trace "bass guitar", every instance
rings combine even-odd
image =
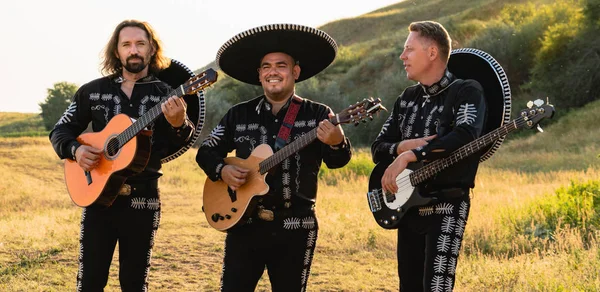
[[[76,139],[83,145],[88,145],[103,150],[98,165],[90,171],[84,171],[75,160],[66,159],[64,165],[65,180],[70,197],[77,206],[84,207],[97,203],[106,206],[110,206],[116,198],[120,189],[127,178],[142,171],[145,167],[150,156],[150,139],[151,131],[145,130],[147,126],[162,114],[161,104],[169,97],[174,95],[181,97],[185,95],[194,94],[217,81],[217,72],[211,68],[191,78],[168,94],[162,101],[153,107],[135,121],[125,114],[119,114],[114,116],[102,131],[82,134]]]
[[[473,154],[507,134],[523,127],[530,128],[537,126],[538,130],[542,131],[538,124],[542,119],[551,118],[554,114],[554,108],[551,104],[546,105],[540,100],[528,103],[528,108],[521,111],[518,118],[490,132],[452,152],[448,157],[436,160],[424,166],[413,166],[406,169],[395,178],[399,190],[395,193],[383,193],[380,180],[391,161],[381,162],[377,164],[371,173],[369,181],[369,191],[366,196],[371,211],[378,225],[386,229],[392,229],[397,228],[399,221],[410,208],[427,205],[438,198],[432,197],[424,197],[419,194],[419,185],[444,169]]]
[[[314,129],[287,145],[275,153],[268,144],[262,144],[256,147],[247,159],[232,157],[225,158],[225,164],[241,167],[249,170],[246,179],[246,183],[235,191],[231,190],[227,184],[221,180],[213,181],[207,178],[204,185],[203,198],[203,210],[210,226],[218,230],[225,231],[239,223],[243,222],[242,218],[252,212],[255,204],[253,198],[264,195],[270,190],[265,180],[268,171],[282,162],[288,157],[299,151],[316,139],[318,127]],[[365,122],[365,118],[373,118],[373,114],[386,109],[381,104],[381,100],[369,98],[356,103],[328,120],[335,125],[353,122],[357,125],[359,121]]]

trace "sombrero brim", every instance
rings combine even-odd
[[[326,32],[310,27],[293,24],[270,24],[245,31],[228,40],[219,50],[216,57],[216,63],[224,73],[240,81],[255,85],[260,85],[257,71],[260,61],[266,54],[274,52],[283,52],[293,57],[300,64],[301,72],[297,82],[301,82],[317,74],[330,65],[335,58],[337,51],[337,44]]]
[[[186,112],[188,117],[195,126],[195,132],[193,136],[187,144],[180,147],[170,147],[166,156],[161,159],[161,163],[165,163],[174,159],[180,156],[188,150],[196,141],[199,137],[205,121],[205,100],[203,91],[198,91],[197,95],[186,95],[183,97],[187,104],[187,108]],[[196,75],[188,67],[176,60],[172,59],[169,67],[161,71],[157,74],[157,78],[166,83],[174,89]]]
[[[485,127],[482,135],[486,134],[509,122],[511,113],[511,92],[508,80],[504,70],[496,60],[489,54],[480,50],[471,48],[460,48],[452,51],[449,59],[448,66],[449,71],[459,78],[464,79],[473,79],[477,81],[482,85],[487,105],[487,118]],[[491,157],[502,144],[504,137],[502,137],[481,151],[480,162],[484,161]]]

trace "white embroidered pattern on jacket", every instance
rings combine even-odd
[[[219,124],[213,129],[207,138],[203,141],[202,146],[205,146],[214,147],[218,145],[218,142],[224,134],[225,128],[224,126]]]
[[[89,100],[94,101],[96,101],[100,99],[100,93],[90,93],[89,96]]]
[[[131,201],[131,207],[135,209],[144,209],[145,207],[146,202],[146,198],[132,198]]]
[[[306,127],[307,123],[308,122],[299,120],[294,122],[294,127],[297,128]]]
[[[282,169],[287,170],[291,169],[290,168],[290,161],[289,157],[285,159],[282,163]]]
[[[461,104],[457,112],[456,122],[456,126],[457,125],[465,124],[470,125],[476,120],[477,116],[477,111],[474,104],[471,104],[467,103],[465,104]]]
[[[101,96],[101,100],[104,101],[109,101],[113,99],[113,95],[109,93],[105,94],[102,94]]]
[[[389,126],[392,120],[392,116],[390,113],[390,115],[387,119],[382,126],[381,130],[378,135],[378,138],[382,135],[387,132]]]
[[[138,115],[141,116],[146,112],[146,104],[150,99],[150,97],[148,96],[146,96],[141,100],[140,105],[138,109]]]
[[[121,113],[121,100],[119,96],[118,95],[114,95],[116,96],[113,96],[113,100],[115,104],[113,111],[113,115],[117,115]]]
[[[248,124],[247,129],[253,131],[254,131],[260,128],[258,127],[261,126],[257,123],[251,123],[253,124]]]
[[[239,124],[237,125],[236,126],[236,131],[241,132],[245,131],[247,128],[246,124]]]
[[[72,121],[71,119],[76,111],[77,107],[77,105],[75,101],[72,101],[65,111],[59,120],[56,124],[56,125],[60,125],[66,123],[68,123]]]
[[[401,100],[400,105],[401,108],[407,108],[407,106],[408,106],[406,101],[405,100]]]
[[[241,143],[245,141],[249,141],[250,145],[250,152],[251,152],[255,149],[256,141],[254,138],[248,135],[244,136],[242,136],[234,138],[234,141],[237,143]]]
[[[310,120],[307,122],[307,126],[312,128],[316,127],[317,123],[315,119],[311,119],[313,120]]]

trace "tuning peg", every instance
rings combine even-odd
[[[536,127],[538,131],[543,133],[544,131],[538,123],[537,126],[538,127]]]
[[[527,107],[529,108],[532,108],[534,104],[532,101],[528,101],[527,103]]]
[[[533,102],[533,103],[538,107],[542,106],[544,103],[544,101],[540,99],[538,99]]]

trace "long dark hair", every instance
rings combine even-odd
[[[137,27],[145,31],[147,35],[151,45],[154,49],[155,53],[151,58],[149,65],[149,70],[151,73],[155,73],[167,68],[170,64],[170,59],[164,56],[162,43],[154,29],[146,22],[135,20],[124,20],[116,27],[109,41],[103,51],[103,56],[101,64],[101,70],[104,75],[110,75],[120,73],[123,67],[120,60],[116,55],[120,31],[126,27]]]

